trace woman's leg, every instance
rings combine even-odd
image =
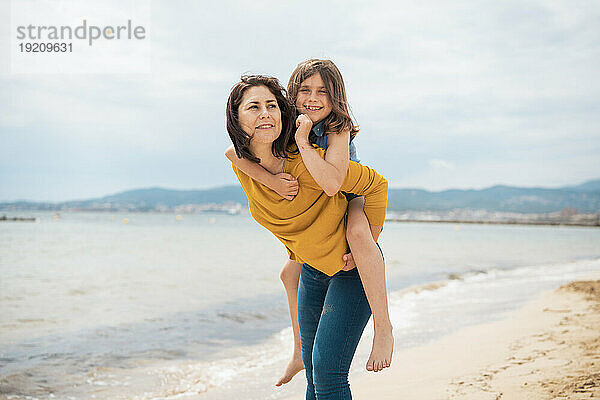
[[[313,351],[313,346],[317,330],[323,309],[329,278],[327,275],[305,264],[301,268],[298,292],[298,317],[301,340],[302,358],[304,363],[307,381],[306,400],[316,400],[315,389],[313,382],[313,367],[312,363]]]
[[[350,201],[348,209],[347,239],[370,305],[373,314],[374,334],[371,354],[366,365],[367,370],[377,372],[390,365],[392,358],[394,340],[392,332],[392,326],[389,318],[385,274],[385,267],[382,255],[373,237],[372,231],[363,209],[365,198],[359,197]]]
[[[292,356],[284,372],[275,386],[280,386],[288,382],[300,371],[305,368],[302,359],[300,341],[300,335],[298,323],[298,314],[297,310],[298,292],[299,281],[302,264],[296,262],[289,259],[282,269],[280,274],[280,278],[283,283],[288,299],[288,303],[293,331],[294,341],[294,348]]]
[[[323,310],[318,324],[312,352],[312,373],[316,396],[317,400],[348,400],[352,398],[348,381],[348,374],[358,343],[371,314],[370,308],[357,269],[342,271],[331,277],[324,302]]]

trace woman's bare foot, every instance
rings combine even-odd
[[[366,369],[369,371],[378,372],[390,366],[392,359],[394,340],[391,328],[378,331],[376,329],[374,336],[372,350],[366,365]]]
[[[276,384],[276,386],[280,386],[287,383],[299,372],[305,368],[300,354],[294,354],[288,364],[283,375]]]

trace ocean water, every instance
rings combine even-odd
[[[188,214],[116,213],[34,213],[37,223],[7,222],[0,223],[0,399],[262,399],[278,399],[303,392],[305,383],[303,371],[281,388],[274,387],[292,352],[292,338],[285,295],[278,275],[287,255],[282,244],[245,214]],[[411,223],[392,223],[385,226],[380,241],[385,255],[391,314],[397,349],[419,345],[466,326],[498,319],[548,289],[600,270],[600,228]],[[368,325],[352,366],[351,377],[363,373],[372,337],[372,324]]]

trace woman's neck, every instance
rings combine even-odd
[[[255,144],[251,143],[249,147],[253,155],[254,155],[260,159],[260,165],[270,172],[274,174],[278,173],[283,172],[283,158],[279,158],[274,156],[272,152],[272,143],[263,143]]]

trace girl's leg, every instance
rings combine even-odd
[[[289,259],[282,269],[280,274],[280,278],[285,288],[288,299],[289,310],[292,324],[294,340],[294,348],[292,357],[287,366],[284,373],[276,384],[277,387],[288,382],[300,371],[305,368],[302,359],[300,341],[300,335],[298,323],[298,314],[297,310],[298,292],[299,280],[302,264],[296,262]]]
[[[313,379],[317,400],[348,400],[352,399],[348,378],[348,373],[360,338],[371,315],[371,311],[358,272],[356,268],[349,271],[342,271],[331,277],[324,302],[323,310],[318,325],[312,353],[312,359]]]
[[[363,209],[364,203],[364,198],[358,197],[349,202],[348,213],[347,239],[373,314],[374,332],[372,350],[366,365],[367,370],[377,372],[391,365],[394,341],[392,331],[392,326],[389,318],[385,274],[385,267],[382,255],[373,237],[372,231]]]
[[[306,369],[307,388],[306,393],[306,400],[316,400],[315,388],[313,381],[313,346],[317,330],[323,309],[329,278],[327,275],[305,264],[303,264],[301,271],[298,292],[298,316],[301,339],[302,358]]]

